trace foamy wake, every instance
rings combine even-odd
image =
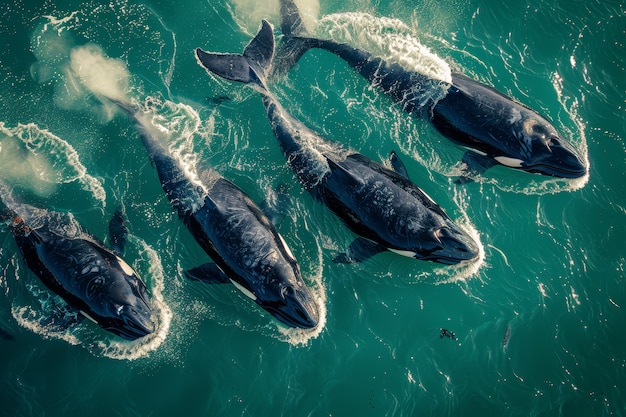
[[[204,190],[208,189],[215,178],[199,175],[197,168],[199,161],[210,145],[214,127],[214,121],[213,116],[203,120],[195,109],[185,103],[177,103],[154,96],[149,96],[144,99],[143,109],[144,115],[140,121],[143,128],[147,130],[166,147],[170,155],[177,160],[187,179]]]
[[[424,75],[429,78],[447,83],[451,83],[451,69],[447,63],[420,42],[415,32],[403,22],[397,19],[373,16],[366,13],[341,13],[323,16],[316,29],[316,37],[329,38],[338,42],[347,43],[355,47],[363,49],[376,56],[393,63],[398,63],[408,70],[414,71]]]
[[[89,192],[93,197],[104,208],[106,204],[106,192],[98,179],[88,174],[86,167],[81,162],[79,156],[75,149],[66,141],[33,123],[21,124],[14,128],[9,128],[5,126],[4,122],[0,122],[0,172],[5,180],[9,182],[23,182],[39,194],[48,194],[54,191],[55,184],[63,184],[78,182],[84,190]]]

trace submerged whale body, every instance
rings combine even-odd
[[[383,250],[388,250],[406,256],[448,264],[453,264],[476,258],[478,254],[477,245],[470,236],[457,226],[435,202],[407,178],[405,169],[395,155],[393,161],[394,170],[387,169],[380,164],[355,152],[342,150],[339,146],[322,138],[298,120],[292,117],[268,91],[264,81],[273,59],[274,45],[273,29],[269,23],[263,21],[260,31],[246,47],[242,55],[209,53],[197,48],[196,55],[200,65],[211,72],[230,80],[254,85],[261,94],[270,124],[288,162],[302,184],[310,193],[329,208],[355,233],[360,236],[350,248],[350,254],[336,258],[337,261],[350,262],[362,260]]]
[[[206,264],[186,272],[188,278],[213,283],[230,283],[287,326],[302,328],[312,328],[317,325],[319,318],[318,308],[308,288],[302,278],[299,266],[285,242],[263,212],[258,207],[243,191],[210,168],[201,174],[202,179],[191,181],[160,141],[160,133],[151,123],[147,114],[118,103],[134,118],[140,131],[142,140],[157,171],[163,190],[185,225],[198,243],[215,263]]]
[[[283,73],[292,67],[305,52],[312,48],[319,48],[335,54],[344,60],[373,85],[399,103],[406,112],[415,115],[427,114],[435,127],[445,136],[469,150],[462,159],[466,166],[465,174],[472,176],[483,172],[490,167],[498,164],[528,172],[563,178],[578,178],[587,174],[587,168],[579,154],[569,142],[560,136],[550,122],[533,110],[512,100],[496,90],[457,73],[452,73],[452,82],[448,85],[442,98],[432,100],[425,107],[420,92],[434,81],[424,75],[372,55],[366,51],[333,41],[308,37],[297,8],[292,0],[281,0],[282,31],[285,36],[279,52],[281,61],[274,72]]]
[[[134,270],[113,250],[109,249],[83,229],[79,223],[69,214],[45,210],[17,202],[10,197],[6,187],[0,183],[0,218],[10,220],[10,229],[25,262],[47,287],[62,298],[71,307],[106,330],[123,338],[132,340],[148,335],[155,330],[146,287]],[[123,250],[124,236],[115,233],[126,229],[120,226],[121,216],[117,211],[111,229],[112,241],[117,242],[117,250]]]

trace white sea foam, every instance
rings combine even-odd
[[[48,22],[44,24],[43,30],[46,31],[51,28],[58,31],[56,32],[60,35],[63,31],[67,30],[67,26],[76,21],[77,16],[79,13],[78,11],[74,11],[69,15],[62,18],[58,18],[54,16],[50,15],[45,15],[41,17],[48,19]]]
[[[206,148],[210,144],[214,126],[213,117],[203,120],[195,109],[183,103],[177,103],[154,96],[147,96],[144,102],[143,113],[138,119],[139,123],[158,141],[165,147],[169,153],[177,162],[179,167],[189,181],[203,191],[202,200],[219,176],[215,171],[208,169],[198,172],[198,163]],[[189,204],[194,207],[201,205],[202,201],[190,201]]]
[[[14,128],[7,128],[4,123],[0,121],[0,137],[4,136],[0,142],[0,171],[5,179],[19,181],[23,179],[28,179],[27,183],[35,192],[47,194],[52,192],[57,184],[76,182],[80,183],[83,189],[91,193],[103,208],[106,204],[106,192],[98,179],[88,174],[86,168],[81,162],[78,154],[74,148],[66,141],[33,123],[27,124],[19,124]]]
[[[230,14],[244,32],[252,36],[255,34],[262,19],[279,22],[280,18],[279,12],[280,4],[279,0],[268,0],[263,2],[252,0],[233,0],[234,7],[227,6],[230,10]],[[313,28],[316,26],[318,17],[320,12],[320,4],[319,0],[295,0],[297,6],[304,24],[308,28]]]
[[[397,19],[373,16],[366,13],[342,13],[323,16],[316,30],[316,35],[323,38],[330,38],[338,42],[346,43],[365,50],[373,55],[401,65],[408,70],[417,72],[435,80],[439,80],[447,83],[451,83],[451,69],[447,63],[419,41],[417,34],[403,22]]]
[[[83,46],[74,48],[75,43],[71,31],[66,30],[76,24],[75,13],[66,18],[58,19],[52,16],[45,16],[48,21],[35,31],[31,40],[31,48],[37,60],[31,65],[30,72],[33,79],[40,83],[54,82],[54,103],[64,109],[87,111],[96,115],[103,121],[112,120],[116,107],[111,103],[90,100],[91,93],[87,88],[86,84],[100,94],[106,93],[113,98],[121,100],[122,96],[120,92],[124,85],[124,74],[120,74],[120,65],[101,68],[96,60],[101,57],[95,46]]]
[[[67,52],[69,60],[61,60],[56,67],[62,74],[62,81],[57,86],[56,102],[64,108],[75,109],[82,108],[87,96],[93,95],[99,99],[96,104],[91,103],[91,109],[97,113],[103,121],[111,120],[117,109],[117,105],[108,100],[131,105],[131,76],[123,61],[106,56],[105,52],[98,45],[91,44],[72,47]],[[209,143],[212,130],[212,118],[204,122],[195,110],[190,106],[161,99],[155,96],[149,96],[144,99],[143,114],[138,115],[137,119],[147,133],[162,144],[178,162],[186,177],[194,184],[206,191],[209,185],[203,182],[209,178],[200,179],[196,170],[198,155],[194,146],[199,138],[204,144]],[[41,50],[46,52],[51,42],[41,41]],[[189,202],[193,206],[197,206],[199,202]],[[65,50],[69,47],[69,43],[64,43]]]

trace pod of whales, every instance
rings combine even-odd
[[[272,63],[274,48],[273,28],[267,21],[263,21],[258,34],[246,47],[242,55],[209,53],[197,48],[196,53],[200,65],[223,78],[252,85],[259,91],[272,129],[290,166],[305,189],[334,212],[352,231],[361,237],[351,247],[352,253],[337,259],[348,262],[364,259],[382,250],[388,250],[406,256],[448,264],[453,264],[476,258],[478,254],[478,247],[471,237],[454,223],[436,203],[408,179],[405,170],[394,154],[396,171],[390,170],[358,153],[343,150],[337,145],[323,138],[290,115],[266,88],[265,80]]]
[[[6,186],[0,182],[0,218],[9,222],[10,230],[26,264],[48,288],[61,297],[70,307],[106,330],[123,338],[132,340],[148,335],[155,330],[146,287],[134,270],[120,256],[124,246],[126,229],[119,211],[115,215],[110,224],[111,241],[116,243],[114,249],[108,249],[97,239],[91,235],[69,214],[41,209],[19,202],[12,198]]]
[[[577,178],[587,174],[587,168],[581,157],[571,144],[559,134],[548,120],[533,110],[512,100],[493,88],[477,82],[461,74],[452,73],[452,81],[443,97],[432,102],[424,108],[420,94],[414,94],[433,82],[424,75],[407,69],[400,65],[377,57],[364,50],[330,40],[312,38],[308,36],[296,5],[290,0],[281,0],[281,28],[284,35],[283,42],[277,54],[280,60],[276,66],[275,73],[283,73],[291,68],[305,52],[312,48],[319,48],[337,55],[374,86],[400,104],[405,111],[413,115],[427,115],[435,127],[444,135],[468,150],[463,158],[464,166],[463,182],[493,166],[498,164],[528,172],[563,178]]]
[[[323,137],[292,116],[268,89],[267,78],[289,71],[308,50],[318,48],[336,54],[365,79],[396,102],[410,115],[426,116],[438,131],[468,150],[463,157],[464,170],[459,182],[465,182],[498,164],[523,171],[561,178],[577,178],[587,174],[587,167],[574,147],[563,138],[546,118],[488,86],[454,72],[443,96],[424,105],[417,93],[433,83],[426,76],[346,44],[308,36],[293,0],[281,0],[282,43],[276,52],[273,27],[263,19],[260,30],[240,54],[207,52],[197,47],[195,53],[199,64],[212,74],[253,87],[260,95],[272,130],[289,165],[304,188],[342,220],[357,237],[345,253],[338,254],[333,260],[344,263],[360,262],[383,251],[442,264],[456,264],[476,259],[480,250],[476,242],[446,214],[444,210],[411,180],[397,153],[391,153],[388,167]],[[302,277],[299,264],[266,214],[239,188],[212,169],[206,169],[196,178],[190,178],[166,147],[161,132],[152,125],[149,114],[126,103],[115,101],[135,122],[165,194],[186,227],[213,262],[185,271],[188,278],[209,283],[230,283],[286,326],[308,329],[318,325],[320,311]],[[109,225],[110,249],[82,228],[72,215],[37,208],[15,200],[7,186],[0,181],[0,219],[6,221],[27,266],[73,309],[111,333],[132,341],[156,331],[146,287],[134,270],[121,258],[127,232],[121,213],[117,211]],[[457,339],[454,332],[441,328],[439,337]],[[10,341],[12,335],[0,328],[0,337]],[[213,104],[218,105],[229,97],[213,98]],[[508,327],[502,344],[506,346],[511,331]]]
[[[319,319],[317,306],[301,275],[299,265],[283,239],[264,213],[259,208],[242,190],[213,170],[207,169],[199,175],[200,179],[196,181],[189,179],[175,158],[170,155],[162,142],[162,135],[151,123],[149,115],[123,104],[118,103],[135,121],[140,132],[143,143],[156,169],[163,189],[178,215],[198,243],[215,263],[206,264],[186,272],[189,278],[212,283],[231,283],[248,297],[283,323],[293,327],[304,328],[315,327]]]

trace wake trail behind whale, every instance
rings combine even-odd
[[[54,192],[59,184],[78,183],[84,190],[89,192],[103,209],[106,205],[106,193],[100,180],[90,175],[73,146],[66,141],[33,123],[27,124],[19,124],[14,128],[10,128],[0,121],[0,174],[7,182],[26,186],[33,192],[41,196],[49,196]]]
[[[319,38],[329,38],[340,43],[346,43],[354,47],[362,49],[388,62],[397,63],[407,70],[414,71],[424,75],[432,80],[447,83],[451,83],[451,68],[447,62],[421,43],[415,31],[398,19],[372,16],[366,13],[354,13],[341,13],[326,15],[320,20],[315,33]]]

